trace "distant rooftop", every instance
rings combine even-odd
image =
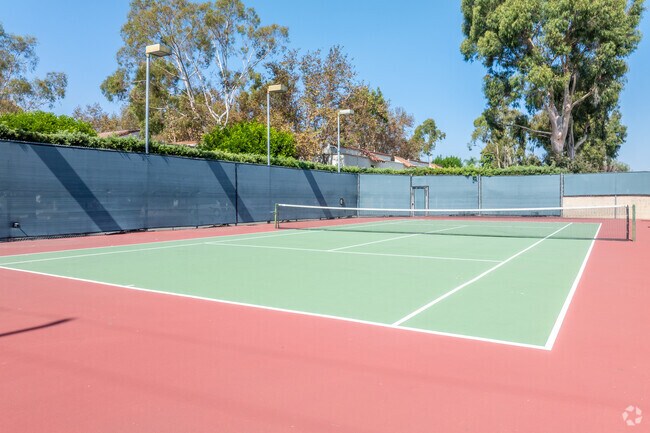
[[[125,130],[109,131],[98,133],[99,138],[116,137],[135,137],[139,135],[140,131],[140,129],[129,129]]]

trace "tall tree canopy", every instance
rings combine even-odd
[[[102,83],[101,89],[108,99],[125,101],[128,108],[124,120],[134,116],[142,121],[144,117],[145,46],[160,41],[171,48],[172,56],[154,59],[151,66],[150,109],[150,131],[167,141],[196,140],[211,130],[213,138],[223,136],[217,128],[227,128],[233,123],[266,124],[266,103],[267,89],[270,84],[284,84],[289,91],[271,94],[271,125],[279,131],[290,132],[295,137],[297,157],[313,160],[322,157],[324,146],[337,144],[337,111],[346,108],[354,109],[354,115],[341,118],[341,140],[344,145],[412,158],[418,157],[424,144],[408,137],[414,119],[402,109],[391,105],[379,88],[374,89],[357,79],[353,63],[340,46],[303,53],[285,48],[289,30],[277,24],[263,25],[253,9],[245,7],[241,0],[218,0],[204,3],[187,0],[131,0],[131,9],[122,30],[124,45],[118,52],[118,69]],[[81,118],[87,115],[101,123],[101,114],[90,109],[76,113]]]
[[[430,159],[437,142],[446,139],[446,134],[437,128],[435,121],[432,118],[427,119],[415,129],[412,139],[415,143],[419,151],[424,154]]]
[[[118,70],[104,81],[101,88],[109,100],[128,100],[133,104],[142,105],[144,101],[142,89],[145,45],[161,42],[171,47],[172,55],[167,58],[155,59],[152,75],[159,77],[158,103],[152,103],[153,108],[170,120],[179,124],[179,129],[184,129],[191,133],[215,125],[226,125],[239,92],[247,86],[256,73],[256,68],[281,48],[288,35],[288,29],[275,24],[264,26],[254,10],[246,7],[240,0],[218,0],[214,2],[195,3],[189,0],[132,0],[127,22],[122,28],[122,36],[125,44],[118,53]]]
[[[296,137],[298,155],[305,159],[316,159],[322,155],[322,146],[337,144],[337,112],[341,109],[353,109],[355,114],[341,117],[341,143],[346,146],[397,155],[409,158],[416,158],[420,155],[416,145],[408,136],[408,131],[413,125],[413,118],[399,107],[391,107],[390,101],[385,98],[380,89],[374,89],[357,80],[357,74],[351,60],[340,46],[335,46],[324,52],[320,50],[310,51],[302,55],[291,49],[281,60],[266,63],[267,74],[265,78],[260,78],[247,92],[243,92],[239,100],[239,114],[246,120],[264,121],[266,114],[266,83],[277,82],[287,85],[288,92],[272,96],[271,122],[293,132]]]
[[[121,114],[108,113],[97,103],[95,103],[84,106],[86,107],[77,106],[73,111],[72,117],[77,120],[90,124],[96,132],[106,132],[131,129],[138,129],[138,123],[134,116],[132,116],[127,107],[123,107]]]
[[[53,107],[54,103],[64,97],[67,84],[67,78],[65,74],[60,72],[47,72],[44,78],[36,78],[30,79],[29,75],[35,70],[39,60],[35,50],[38,41],[33,36],[23,36],[6,33],[4,29],[0,23],[0,113],[24,110],[34,110],[44,106]]]
[[[460,49],[466,60],[481,60],[488,70],[484,87],[489,107],[509,106],[513,108],[525,107],[534,128],[524,126],[547,151],[552,159],[573,158],[584,144],[589,142],[593,145],[611,135],[606,129],[620,130],[618,107],[618,98],[627,69],[626,58],[636,49],[641,37],[638,27],[642,14],[644,0],[462,0],[463,30],[465,37]],[[609,149],[609,155],[614,157],[621,141]],[[518,124],[502,125],[502,129]]]

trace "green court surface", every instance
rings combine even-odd
[[[552,347],[599,228],[599,224],[555,222],[495,222],[402,220],[335,226],[327,230],[280,230],[242,235],[0,257],[1,267],[148,290],[337,318],[365,323],[543,349]],[[562,236],[569,232],[581,234],[577,236]]]

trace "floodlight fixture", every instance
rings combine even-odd
[[[270,93],[282,93],[288,91],[287,87],[283,84],[273,84],[268,86],[267,91],[267,166],[270,166]]]
[[[354,109],[340,109],[337,113],[337,172],[340,173],[341,166],[340,145],[340,115],[350,115],[354,114]]]
[[[146,58],[146,79],[145,102],[145,153],[149,154],[149,93],[150,71],[150,56],[159,57],[163,57],[171,55],[171,48],[165,45],[159,43],[159,44],[150,45],[146,46],[145,52]]]

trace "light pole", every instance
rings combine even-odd
[[[282,93],[287,91],[287,87],[282,84],[275,84],[273,85],[269,85],[267,89],[267,166],[270,166],[270,94],[274,92]]]
[[[343,115],[349,115],[354,114],[354,110],[350,109],[342,109],[344,110],[339,110],[337,114],[337,172],[340,173],[341,166],[340,153],[340,116]]]
[[[169,56],[171,53],[171,49],[163,44],[152,45],[146,46],[146,73],[145,118],[145,153],[149,154],[149,84],[150,56],[161,57]]]

